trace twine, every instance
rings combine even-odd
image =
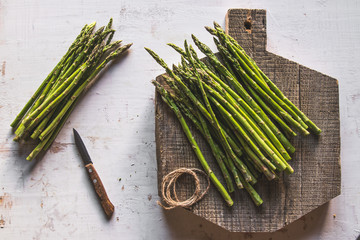
[[[171,172],[164,177],[162,181],[161,193],[163,201],[165,202],[167,206],[164,205],[159,201],[156,202],[162,207],[167,210],[172,209],[176,207],[181,207],[188,208],[197,202],[201,200],[208,191],[210,186],[210,180],[207,174],[200,169],[192,168],[180,168]],[[188,174],[194,177],[195,183],[195,191],[191,197],[183,201],[179,201],[176,192],[176,182],[180,176],[184,174]],[[201,194],[200,182],[199,178],[196,172],[203,174],[206,178],[208,184],[205,190]]]

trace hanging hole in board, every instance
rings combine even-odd
[[[248,18],[248,19],[244,21],[244,26],[247,32],[248,31],[250,33],[251,33],[252,23],[251,22],[251,18]]]

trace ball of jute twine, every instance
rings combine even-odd
[[[167,206],[164,205],[159,201],[156,202],[162,207],[167,210],[172,209],[176,207],[183,207],[188,208],[197,202],[201,200],[208,191],[210,186],[210,180],[207,174],[200,169],[192,168],[180,168],[171,172],[164,177],[162,181],[161,190],[162,199]],[[195,183],[195,190],[192,196],[184,201],[180,201],[177,196],[176,189],[176,183],[179,177],[184,174],[188,174],[194,177]],[[201,187],[199,178],[196,172],[200,173],[206,177],[208,183],[206,189],[201,193]]]

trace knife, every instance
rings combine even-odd
[[[103,208],[106,215],[110,218],[112,215],[114,211],[114,206],[109,199],[101,180],[94,167],[90,157],[86,148],[78,132],[74,129],[73,129],[75,141],[75,144],[84,162],[85,166],[86,169],[92,182],[96,192],[100,200],[102,208]]]

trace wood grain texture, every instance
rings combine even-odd
[[[114,206],[109,199],[104,186],[95,168],[94,168],[93,164],[89,163],[85,167],[89,175],[90,180],[91,180],[94,187],[96,193],[99,198],[102,207],[107,217],[109,218],[113,215],[114,211]]]
[[[341,181],[340,162],[340,142],[339,99],[337,80],[266,51],[266,10],[229,9],[226,18],[226,31],[238,41],[255,60],[261,68],[297,106],[315,122],[323,131],[320,137],[312,135],[305,137],[299,136],[291,140],[297,150],[291,163],[296,173],[288,176],[284,175],[279,181],[268,182],[265,178],[261,179],[255,188],[264,200],[264,204],[259,207],[255,206],[245,191],[236,191],[233,197],[235,203],[232,208],[228,208],[217,191],[213,187],[204,199],[190,209],[193,213],[206,219],[232,232],[269,232],[277,230],[299,218],[314,209],[340,194]],[[196,167],[201,168],[176,118],[156,93],[156,132],[158,171],[158,183],[160,184],[163,176],[175,169],[182,167]],[[221,178],[220,172],[205,142],[197,132],[192,128],[195,138],[216,175]],[[192,193],[192,188],[183,188],[179,195],[185,197]],[[251,29],[246,29],[245,25],[251,25]],[[157,80],[162,82],[162,77],[158,76]]]

